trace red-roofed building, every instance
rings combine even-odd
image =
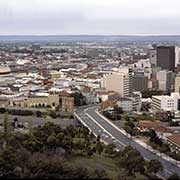
[[[115,101],[107,100],[105,101],[100,104],[100,108],[103,110],[108,109],[110,109],[117,105],[117,102]]]
[[[167,138],[167,142],[170,146],[172,151],[177,152],[175,153],[180,153],[180,133],[176,134],[174,134],[168,137]]]
[[[96,96],[99,100],[101,102],[103,102],[109,100],[113,100],[117,99],[118,96],[119,98],[119,94],[113,91],[100,91],[102,92],[98,92],[97,91]]]

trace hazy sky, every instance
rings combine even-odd
[[[22,35],[56,34],[54,35],[75,34],[104,34],[111,35],[140,34],[180,34],[180,0],[0,0],[0,35],[13,35],[17,34]]]

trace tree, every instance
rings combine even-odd
[[[114,107],[114,111],[119,114],[122,114],[123,112],[123,111],[122,107],[118,107],[117,105],[115,106]]]
[[[57,118],[56,112],[51,110],[49,115],[54,119]]]
[[[97,138],[97,142],[101,141],[100,140],[100,135],[98,135]]]
[[[130,121],[130,118],[127,114],[125,117],[125,121]]]
[[[115,145],[113,144],[107,144],[109,145],[105,146],[105,153],[109,154],[110,155],[114,154],[115,150]]]
[[[153,130],[152,129],[149,133],[150,138],[150,142],[157,144],[160,146],[162,146],[163,143],[161,139],[159,139],[155,131]]]
[[[36,111],[36,116],[38,117],[42,117],[42,112],[40,111]]]
[[[150,160],[147,165],[147,171],[148,173],[152,173],[156,174],[158,172],[163,170],[163,167],[160,161],[156,159],[152,159],[154,160]]]
[[[7,146],[7,148],[2,150],[0,153],[0,171],[5,173],[3,173],[5,176],[5,174],[9,174],[15,167],[16,163],[16,159],[15,150],[11,147]],[[0,175],[2,176],[2,174]]]
[[[130,173],[128,174],[132,174],[132,175],[136,172],[138,172],[143,173],[144,171],[144,167],[145,161],[143,157],[141,155],[137,150],[132,148],[131,146],[127,146],[127,148],[126,146],[122,152],[120,152],[119,163],[120,167],[124,168]]]
[[[3,124],[4,130],[4,140],[3,147],[6,148],[8,135],[9,135],[9,126],[8,117],[8,113],[5,113],[4,116],[4,120]]]
[[[96,150],[100,155],[103,151],[104,147],[102,143],[101,142],[97,142],[96,149]]]
[[[105,170],[103,169],[98,168],[97,170],[97,168],[93,171],[93,175],[94,177],[92,178],[99,179],[106,178],[107,176],[107,174]]]
[[[179,180],[180,178],[178,174],[176,173],[175,173],[171,175],[166,179],[169,180]]]

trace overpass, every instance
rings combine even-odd
[[[147,148],[144,147],[138,143],[134,141],[133,141],[131,137],[126,135],[119,129],[113,124],[109,121],[108,121],[99,114],[96,110],[97,110],[97,106],[86,106],[84,107],[80,107],[76,110],[74,114],[77,119],[95,135],[99,135],[102,140],[106,143],[109,144],[114,143],[117,149],[118,150],[122,150],[124,147],[129,145],[138,150],[141,154],[146,160],[157,159],[161,162],[164,168],[165,169],[161,172],[157,174],[165,179],[176,172],[179,176],[180,174],[180,167],[176,164],[168,160],[163,158],[160,154],[158,155],[154,153]]]

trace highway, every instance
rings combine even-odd
[[[110,143],[114,143],[116,146],[117,150],[122,150],[125,146],[129,145],[138,150],[146,160],[157,159],[161,162],[164,168],[163,172],[158,173],[158,175],[165,179],[171,175],[171,174],[176,173],[180,175],[180,167],[177,166],[171,162],[167,160],[166,160],[147,149],[142,146],[134,141],[129,137],[125,135],[117,128],[108,121],[107,121],[98,114],[97,115],[96,109],[97,111],[97,106],[92,106],[94,107],[81,107],[77,109],[76,110],[75,115],[81,123],[85,126],[96,135],[99,135],[104,142],[109,144]]]

